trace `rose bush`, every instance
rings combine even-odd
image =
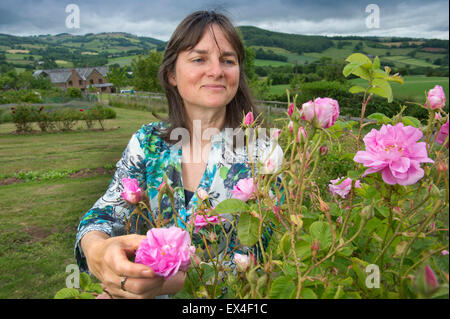
[[[362,54],[356,53],[349,56],[343,71],[344,76],[354,75],[367,81],[367,87],[353,86],[349,91],[362,97],[360,122],[339,120],[339,102],[329,98],[316,98],[297,108],[288,98],[288,109],[280,127],[272,135],[272,144],[280,146],[283,156],[273,147],[273,154],[263,154],[260,161],[250,162],[252,176],[238,181],[231,192],[231,198],[218,203],[205,192],[200,192],[199,201],[194,213],[183,225],[196,248],[186,248],[182,254],[169,251],[183,243],[184,248],[190,245],[185,234],[172,242],[169,237],[162,243],[157,243],[151,235],[141,249],[157,268],[161,262],[163,275],[171,275],[179,268],[187,273],[184,289],[175,298],[380,298],[448,298],[448,205],[449,201],[448,162],[448,114],[444,112],[441,89],[429,92],[422,106],[429,114],[428,123],[421,123],[417,118],[402,115],[406,106],[392,118],[380,113],[370,114],[366,123],[366,108],[374,94],[393,101],[391,82],[403,83],[403,79],[386,67],[382,71],[378,57],[372,60]],[[339,171],[322,185],[317,182],[324,172],[319,168],[332,150],[343,149],[332,158],[353,161],[348,170]],[[149,209],[145,191],[133,213],[143,218],[155,232],[166,224]],[[159,190],[159,202],[166,196],[173,203],[173,190],[165,179]],[[242,127],[245,132],[259,126],[251,113],[243,116]],[[341,145],[343,139],[350,140],[345,150]],[[164,263],[166,252],[174,259]],[[250,134],[246,134],[247,145],[251,144]],[[175,225],[181,217],[174,213]],[[188,269],[187,253],[192,261]],[[172,265],[168,271],[164,270],[167,265]],[[368,130],[369,125],[377,127]]]

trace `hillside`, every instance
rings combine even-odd
[[[251,26],[239,26],[239,30],[247,46],[251,46],[256,52],[256,66],[268,66],[299,65],[313,62],[325,57],[329,57],[338,61],[343,61],[350,53],[359,52],[374,56],[379,56],[383,64],[399,69],[407,69],[410,74],[425,74],[431,70],[443,70],[448,72],[448,40],[415,39],[411,38],[367,37],[332,37],[292,34],[268,31]],[[0,63],[7,63],[14,66],[18,70],[44,68],[94,66],[117,64],[121,66],[130,65],[132,59],[139,54],[145,54],[151,49],[163,50],[166,42],[148,37],[141,37],[126,33],[115,32],[83,35],[73,35],[66,33],[55,35],[43,35],[22,37],[4,34],[0,34]]]

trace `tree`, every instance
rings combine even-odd
[[[244,45],[245,55],[244,63],[243,66],[244,72],[246,76],[248,82],[250,82],[257,79],[257,76],[255,70],[255,57],[256,55],[254,49],[250,47],[248,47]]]
[[[160,66],[162,62],[163,56],[161,52],[151,51],[148,56],[144,58],[140,55],[136,58],[132,60],[131,65],[132,70],[134,77],[133,81],[134,87],[137,90],[155,92],[162,92],[163,90],[161,85],[158,79],[158,71]]]
[[[107,76],[108,81],[114,84],[114,85],[119,93],[120,89],[124,87],[128,84],[128,80],[127,73],[125,68],[115,67],[113,67],[108,71]]]

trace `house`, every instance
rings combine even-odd
[[[97,89],[97,92],[111,93],[115,92],[114,84],[106,82],[106,77],[108,70],[108,66],[103,66],[101,67],[69,68],[38,70],[33,73],[34,77],[44,76],[50,78],[51,83],[61,88],[66,88],[75,87],[81,89],[83,92],[91,86]]]

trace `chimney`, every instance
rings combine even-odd
[[[72,75],[75,75],[76,73],[76,72],[75,68],[72,68]]]

